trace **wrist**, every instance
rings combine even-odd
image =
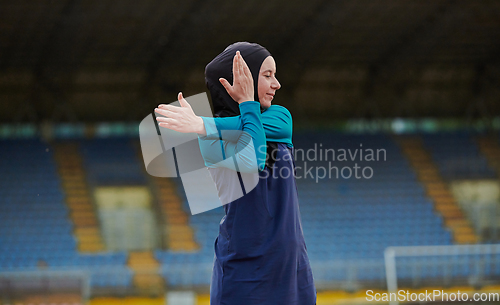
[[[206,134],[206,130],[204,124],[204,122],[202,118],[198,116],[197,119],[198,122],[197,123],[196,133],[200,135],[205,136]]]
[[[240,114],[242,115],[245,113],[258,111],[260,114],[260,103],[256,101],[246,101],[244,102],[239,104]]]
[[[237,101],[239,105],[240,104],[248,101],[255,101],[255,99],[248,97],[247,98],[239,99],[241,100]]]

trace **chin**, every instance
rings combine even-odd
[[[269,108],[271,105],[271,101],[269,100],[263,100],[261,103],[261,107],[265,109]]]

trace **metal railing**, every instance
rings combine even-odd
[[[480,245],[476,246],[440,246],[394,247],[388,248],[385,253],[385,260],[365,260],[361,259],[321,261],[310,261],[316,288],[320,290],[337,290],[358,291],[362,289],[387,289],[393,291],[400,287],[420,288],[426,286],[450,287],[460,285],[479,287],[500,284],[500,245]],[[97,266],[73,266],[58,270],[52,269],[37,271],[0,272],[0,294],[4,299],[4,303],[23,294],[71,291],[81,293],[84,298],[101,295],[114,296],[163,294],[166,290],[177,289],[208,293],[211,279],[213,264],[209,262],[178,262],[162,265],[159,270],[134,271],[124,266],[115,267]],[[153,289],[146,290],[136,287],[135,279],[137,275],[141,277],[161,277],[161,282]],[[435,259],[437,256],[445,259]]]
[[[414,283],[421,280],[421,270],[425,269],[433,271],[425,276],[431,280],[426,280],[426,285],[436,285],[449,286],[453,284],[453,280],[457,280],[462,284],[479,287],[486,285],[496,284],[500,283],[500,244],[492,244],[488,245],[465,245],[443,246],[421,246],[399,247],[390,247],[385,250],[385,263],[388,293],[397,293],[398,289],[398,281],[403,277],[398,274],[398,270],[411,270],[408,277]],[[453,268],[469,267],[468,271],[461,274],[453,274]],[[397,258],[414,258],[414,260],[407,260],[402,267],[398,268]],[[399,304],[398,299],[389,303],[395,305]],[[468,259],[459,259],[464,256]],[[416,258],[424,258],[423,261]]]

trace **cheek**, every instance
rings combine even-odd
[[[258,83],[258,90],[259,98],[264,97],[266,93],[270,87],[270,85],[268,81],[263,77],[260,77]]]

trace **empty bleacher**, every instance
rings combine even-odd
[[[101,185],[142,185],[146,184],[146,178],[139,162],[139,158],[132,144],[132,139],[128,137],[106,137],[102,138],[97,138],[80,140],[80,149],[85,167],[88,181],[92,186]]]
[[[303,229],[316,283],[346,283],[352,281],[375,281],[382,284],[385,280],[384,249],[393,246],[450,245],[454,240],[434,202],[397,141],[389,135],[352,135],[328,132],[296,133],[294,140],[296,152],[297,180]],[[96,289],[115,287],[130,288],[145,274],[134,278],[144,261],[148,262],[148,272],[159,272],[167,286],[207,286],[210,282],[214,252],[214,241],[217,236],[219,223],[224,214],[222,207],[192,216],[179,179],[171,179],[169,185],[173,186],[182,203],[181,208],[188,219],[181,224],[193,232],[195,247],[157,248],[152,252],[136,252],[131,259],[126,251],[107,252],[84,254],[78,252],[68,208],[50,144],[29,140],[1,140],[0,231],[0,271],[43,270],[84,270],[90,274],[92,287]],[[88,184],[93,188],[106,185],[115,187],[139,185],[150,188],[153,195],[156,191],[154,182],[146,176],[129,138],[116,138],[78,140]],[[438,166],[440,174],[447,179],[480,177],[491,178],[494,173],[469,137],[457,136],[456,144],[468,146],[467,153],[441,147],[452,142],[441,135],[423,135],[423,143]],[[456,257],[450,260],[445,257],[424,259],[410,258],[397,260],[400,277],[408,279],[443,276],[447,274],[465,276],[474,272],[476,262],[483,261],[483,266],[491,266],[488,276],[500,276],[500,256],[492,255],[480,260],[474,256]],[[175,204],[176,214],[163,210],[173,206],[164,201],[159,210],[166,225],[177,223],[164,215],[178,215],[179,206]],[[380,159],[371,161],[360,157],[360,149],[366,157],[367,149],[381,150]],[[307,149],[313,149],[315,144],[318,151],[323,150],[323,157],[307,158]],[[335,149],[336,159],[325,159],[325,149]],[[460,161],[469,157],[475,160],[473,168]],[[347,151],[347,160],[338,160],[341,148]],[[360,173],[366,167],[365,177],[354,177],[355,166]],[[311,175],[305,176],[305,167],[314,169]],[[326,175],[319,175],[315,169],[324,168]],[[357,154],[352,160],[349,151]],[[439,264],[449,267],[435,268]],[[154,285],[163,284],[156,279]],[[169,187],[169,197],[174,191]],[[342,172],[343,167],[351,170]]]
[[[466,214],[468,219],[472,221],[476,232],[483,242],[493,242],[498,240],[500,213],[500,204],[498,195],[494,195],[490,198],[485,200],[487,196],[489,185],[496,185],[498,190],[498,174],[496,170],[496,162],[498,150],[498,138],[485,135],[466,132],[446,132],[448,133],[426,134],[422,135],[423,142],[430,153],[439,170],[441,175],[452,187],[456,201]],[[464,187],[475,183],[477,191],[482,187],[484,194],[473,198],[465,198],[459,194],[464,192]]]
[[[448,133],[426,134],[422,135],[423,142],[431,154],[439,169],[442,176],[447,180],[474,179],[497,179],[496,171],[489,165],[486,157],[480,153],[479,147],[474,139],[474,135],[466,132],[450,132]]]
[[[312,260],[366,258],[381,259],[385,248],[389,246],[430,245],[446,245],[451,243],[450,233],[444,228],[440,215],[434,211],[432,202],[427,198],[423,188],[397,145],[390,137],[378,135],[366,136],[354,136],[337,135],[316,137],[296,137],[295,142],[296,147],[310,148],[315,143],[322,142],[324,147],[350,150],[361,149],[385,149],[387,157],[385,160],[369,161],[357,159],[349,161],[331,161],[333,166],[354,168],[355,164],[362,168],[367,167],[373,168],[373,176],[369,179],[342,178],[324,179],[317,183],[311,179],[298,180],[301,209],[306,240]],[[326,161],[305,161],[315,166],[329,166]]]
[[[78,253],[76,241],[73,235],[73,225],[69,217],[68,208],[64,202],[65,197],[56,168],[50,145],[39,140],[24,139],[22,140],[6,140],[0,141],[0,169],[1,175],[0,194],[0,272],[5,271],[82,270],[89,273],[92,287],[109,287],[115,286],[128,287],[131,283],[131,272],[126,266],[127,252],[94,254],[90,255]]]

